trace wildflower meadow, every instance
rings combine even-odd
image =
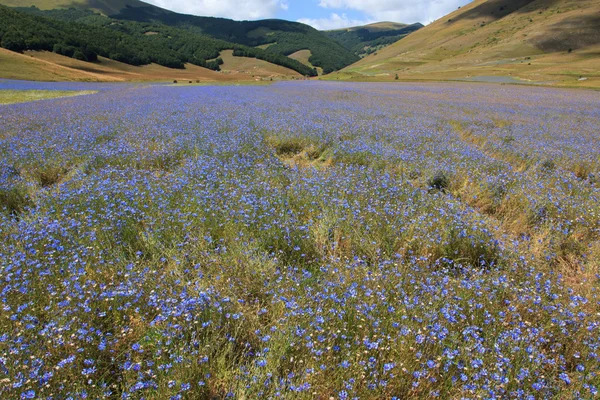
[[[289,82],[258,86],[199,86],[134,84],[34,83],[0,81],[0,88],[95,91],[90,95],[0,106],[0,399],[505,399],[594,399],[600,387],[600,92],[522,86],[456,83],[381,83]]]

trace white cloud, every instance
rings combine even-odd
[[[357,20],[348,18],[346,14],[341,14],[333,13],[327,18],[314,19],[304,18],[297,20],[297,22],[303,23],[314,27],[319,30],[331,30],[349,27],[366,25],[375,21],[370,20]]]
[[[253,20],[274,17],[279,9],[287,10],[288,2],[284,0],[144,0],[154,5],[181,13],[206,16],[224,17],[239,20]]]
[[[370,18],[379,21],[390,21],[410,23],[420,22],[426,24],[455,10],[459,7],[469,3],[470,0],[418,0],[420,1],[409,0],[320,0],[319,6],[328,9],[348,9],[362,12]]]

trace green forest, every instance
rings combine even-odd
[[[239,55],[257,58],[292,69],[306,76],[317,76],[317,71],[282,54],[251,47],[214,38],[191,29],[183,29],[158,22],[141,22],[109,18],[89,11],[72,9],[62,10],[42,11],[36,8],[22,8],[16,9],[0,6],[0,46],[9,50],[19,52],[26,50],[44,50],[90,62],[94,61],[100,56],[133,65],[143,65],[154,63],[171,68],[184,68],[185,62],[215,70],[219,70],[222,63],[218,56],[222,50],[231,49]]]
[[[188,63],[218,71],[223,62],[219,57],[222,50],[233,50],[235,56],[255,58],[288,68],[306,76],[317,76],[317,70],[287,56],[301,50],[311,50],[309,61],[313,66],[322,68],[325,74],[339,70],[421,28],[421,23],[391,29],[372,29],[368,27],[322,32],[307,25],[283,20],[237,21],[222,18],[204,17],[180,14],[146,4],[139,7],[124,7],[118,13],[107,16],[82,8],[43,10],[33,7],[8,8],[0,5],[0,46],[13,51],[44,50],[85,61],[94,62],[100,56],[133,65],[145,65],[153,63],[172,68],[182,68]]]
[[[309,60],[312,65],[323,68],[324,73],[329,73],[343,68],[358,61],[358,57],[335,40],[329,37],[323,32],[317,30],[307,25],[283,20],[237,21],[221,18],[203,17],[179,14],[152,6],[125,8],[119,13],[110,17],[115,19],[148,23],[160,23],[192,32],[207,35],[214,38],[240,44],[249,47],[271,44],[266,51],[271,54],[279,54],[287,56],[300,50],[311,50],[312,56]],[[237,53],[253,54],[251,50],[240,48]]]

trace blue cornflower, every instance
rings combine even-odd
[[[559,375],[559,378],[563,381],[568,385],[572,384],[571,383],[570,377],[565,373],[564,372]]]

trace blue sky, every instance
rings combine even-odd
[[[145,0],[145,1],[174,11],[196,15],[226,17],[239,20],[273,18],[278,18],[307,23],[319,29],[332,29],[360,25],[373,22],[384,21],[411,23],[420,22],[426,24],[445,15],[461,6],[468,4],[471,0],[314,0]]]

